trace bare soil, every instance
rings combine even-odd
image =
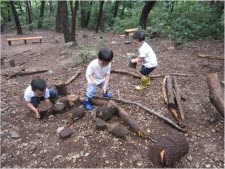
[[[89,56],[88,64],[91,59],[97,58],[97,53],[102,46],[106,46],[112,49],[114,53],[114,58],[112,62],[112,68],[134,72],[139,70],[140,64],[136,70],[128,67],[129,61],[128,52],[137,52],[132,44],[125,44],[123,38],[116,34],[106,33],[96,34],[92,31],[84,30],[77,31],[77,39],[79,47],[65,47],[63,34],[49,31],[39,30],[21,36],[43,36],[43,43],[30,43],[26,44],[22,41],[14,42],[9,46],[6,39],[10,37],[20,37],[14,32],[7,34],[1,34],[1,55],[6,60],[14,59],[17,65],[31,58],[28,62],[23,65],[25,69],[32,68],[45,68],[52,71],[33,75],[17,76],[7,80],[2,76],[1,83],[1,167],[32,168],[64,168],[68,167],[77,168],[101,168],[105,167],[114,168],[160,168],[160,165],[153,164],[149,158],[149,145],[154,144],[150,141],[142,139],[135,134],[125,122],[118,117],[113,117],[106,125],[111,126],[119,124],[132,131],[123,139],[116,138],[106,130],[98,132],[92,119],[93,111],[86,112],[86,116],[79,120],[75,121],[72,127],[73,133],[68,139],[61,139],[56,132],[58,128],[65,125],[68,119],[66,113],[53,115],[41,120],[35,118],[25,105],[23,97],[23,92],[30,83],[34,76],[39,76],[45,79],[49,87],[53,87],[57,80],[66,80],[73,76],[78,68],[82,68],[82,64],[76,65],[82,57]],[[182,48],[178,50],[174,48],[174,42],[161,38],[150,40],[150,44],[157,55],[159,65],[151,75],[174,73],[192,74],[196,76],[184,77],[177,76],[182,96],[187,101],[181,101],[185,113],[186,131],[185,135],[190,146],[189,153],[174,166],[180,168],[224,168],[224,119],[210,103],[206,75],[211,72],[217,72],[222,82],[224,75],[224,61],[197,58],[198,53],[213,55],[224,55],[224,42],[219,40],[207,41],[195,41],[185,43]],[[176,122],[164,103],[161,88],[163,78],[152,79],[151,84],[145,91],[135,91],[134,87],[140,81],[130,76],[112,73],[110,83],[111,93],[116,97],[119,90],[121,98],[139,103],[160,113],[171,120]],[[178,131],[157,117],[149,114],[137,106],[125,104],[120,104],[150,135],[154,136],[156,140],[162,137]],[[70,94],[79,94],[83,97],[86,90],[85,70],[77,79],[67,86]],[[19,133],[20,139],[12,139],[10,135],[11,130]],[[8,61],[2,70],[10,67]],[[96,95],[101,96],[100,90]]]

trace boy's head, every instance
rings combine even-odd
[[[38,78],[34,78],[31,82],[31,86],[32,90],[35,94],[35,95],[40,97],[44,95],[46,90],[47,84],[46,86],[46,82],[42,79]]]
[[[113,58],[113,54],[112,50],[111,50],[107,48],[103,48],[99,51],[98,56],[98,58],[101,64],[102,67],[103,65],[103,67],[108,65],[109,63],[110,62],[111,62]]]
[[[141,42],[145,40],[145,36],[144,33],[140,32],[141,31],[136,31],[132,36],[133,39],[138,41]]]

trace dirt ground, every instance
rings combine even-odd
[[[6,168],[64,168],[68,167],[77,168],[101,168],[105,167],[114,168],[158,168],[162,166],[152,163],[149,157],[151,141],[142,139],[138,135],[131,131],[128,125],[118,117],[113,117],[106,125],[111,126],[121,124],[132,132],[123,139],[117,138],[109,133],[108,130],[97,131],[92,120],[93,111],[86,112],[85,117],[74,122],[72,127],[73,133],[68,139],[61,139],[56,132],[57,128],[65,125],[67,121],[66,113],[53,115],[41,120],[36,119],[30,111],[26,108],[23,97],[23,92],[30,83],[34,76],[40,76],[47,81],[48,87],[52,87],[57,80],[66,80],[73,76],[82,65],[76,65],[80,58],[87,56],[91,59],[96,58],[99,50],[102,46],[106,46],[114,50],[114,57],[112,63],[112,68],[135,72],[135,70],[128,67],[129,59],[127,55],[128,51],[135,54],[136,50],[132,44],[125,44],[122,37],[108,33],[96,34],[92,31],[84,30],[77,31],[77,40],[80,47],[67,47],[64,43],[63,34],[49,31],[39,31],[30,32],[22,36],[43,36],[43,43],[30,43],[26,44],[22,41],[14,42],[9,46],[6,39],[10,37],[20,37],[14,32],[1,35],[1,56],[6,57],[6,61],[14,59],[17,65],[29,59],[23,66],[27,68],[38,68],[49,69],[50,71],[33,75],[17,76],[7,80],[2,75],[1,82],[1,167]],[[196,76],[184,77],[177,76],[179,86],[182,96],[187,101],[182,101],[182,106],[185,113],[186,131],[185,135],[189,145],[189,153],[174,165],[179,168],[224,168],[224,119],[210,103],[206,75],[211,72],[217,72],[222,82],[224,75],[224,62],[222,61],[196,58],[198,53],[213,55],[224,55],[224,42],[219,40],[209,41],[196,41],[185,43],[181,49],[175,49],[173,42],[166,39],[158,38],[150,40],[150,44],[157,55],[159,65],[151,75],[174,73],[192,74]],[[121,98],[139,103],[155,111],[176,122],[164,103],[161,88],[163,78],[152,79],[150,87],[142,91],[135,91],[134,86],[139,80],[127,75],[112,73],[110,83],[111,93],[116,97],[119,90]],[[140,125],[147,133],[153,135],[156,139],[179,131],[154,115],[150,115],[137,106],[126,104],[120,104]],[[84,96],[86,88],[85,70],[79,77],[68,86],[69,93]],[[19,135],[19,139],[12,139],[10,134],[13,130]],[[5,67],[2,67],[2,71],[10,67],[7,61]],[[101,96],[99,90],[97,95]]]

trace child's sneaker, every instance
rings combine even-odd
[[[106,98],[110,99],[112,98],[112,94],[107,91],[103,96],[104,97],[108,97]]]
[[[87,110],[92,110],[93,108],[93,107],[90,102],[90,99],[87,100],[89,101],[84,100],[83,105],[83,107]]]

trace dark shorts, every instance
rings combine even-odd
[[[40,102],[44,100],[44,97],[39,97],[33,96],[35,97],[32,97],[30,102],[33,106],[37,108],[37,106],[38,106]],[[56,99],[58,94],[58,92],[57,91],[53,89],[49,89],[49,99]]]
[[[150,74],[156,67],[150,68],[148,68],[143,65],[142,66],[140,72],[142,75],[146,76]]]

